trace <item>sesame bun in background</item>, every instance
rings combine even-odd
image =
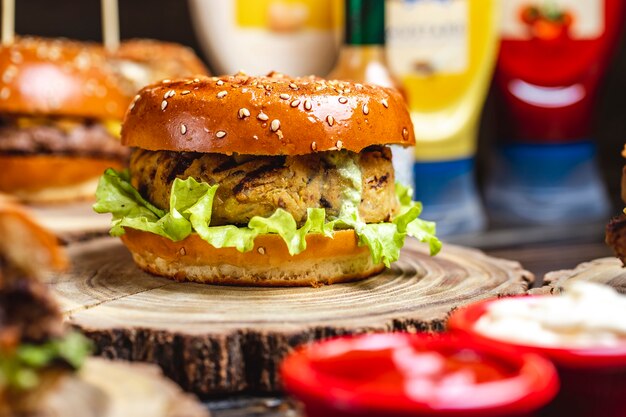
[[[439,244],[432,223],[415,221],[420,209],[406,197],[398,198],[389,144],[412,146],[415,142],[411,121],[399,92],[379,87],[310,77],[294,79],[274,72],[264,77],[251,77],[241,73],[226,77],[200,77],[161,82],[142,89],[130,107],[122,127],[122,143],[133,148],[128,173],[105,172],[97,194],[96,211],[113,213],[112,235],[121,236],[138,266],[146,271],[179,280],[221,284],[283,286],[320,285],[366,278],[394,262],[407,234],[419,235],[436,253]]]
[[[207,72],[205,68],[189,49],[179,45],[145,40],[123,41],[119,50],[111,54],[98,44],[61,39],[19,38],[12,45],[0,47],[0,165],[5,169],[0,182],[0,192],[9,193],[28,203],[67,202],[84,199],[92,199],[99,175],[108,167],[120,169],[126,164],[129,151],[118,142],[121,121],[137,90],[145,85],[169,76],[177,77]]]
[[[131,97],[135,95],[138,90],[147,85],[168,78],[188,77],[198,75],[208,75],[208,70],[191,48],[175,43],[158,41],[149,39],[131,39],[121,42],[120,47],[111,53],[111,61],[121,76],[129,82]]]
[[[128,105],[128,95],[121,87],[118,77],[108,63],[104,49],[99,45],[62,39],[18,38],[12,45],[0,47],[0,160],[3,170],[0,191],[12,194],[27,202],[59,202],[86,198],[93,195],[97,171],[106,166],[122,167],[129,153],[120,143],[114,132]]]

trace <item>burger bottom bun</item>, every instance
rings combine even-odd
[[[111,167],[121,169],[122,165],[119,161],[99,158],[46,155],[21,156],[9,155],[0,155],[0,167],[2,167],[2,174],[0,178],[0,193],[10,194],[27,203],[58,203],[88,199],[94,199],[98,179],[107,168]]]
[[[368,247],[359,247],[354,230],[337,231],[332,239],[319,234],[307,234],[307,250],[294,256],[290,255],[284,242],[280,236],[272,234],[257,236],[253,251],[241,253],[234,248],[216,248],[201,239],[197,234],[193,234],[178,243],[151,233],[126,228],[126,233],[120,238],[130,251],[136,264],[147,272],[176,280],[212,284],[251,286],[315,286],[364,279],[383,270],[385,265],[373,263]]]

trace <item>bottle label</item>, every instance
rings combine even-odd
[[[233,73],[242,69],[253,75],[266,74],[270,71],[277,70],[293,76],[299,76],[311,74],[325,74],[333,67],[339,44],[339,23],[336,9],[337,0],[190,0],[193,10],[192,16],[197,32],[214,70],[218,73]]]
[[[331,30],[333,25],[332,12],[332,0],[236,0],[236,19],[238,27],[249,28],[260,28],[279,33],[294,33],[305,29],[322,30]]]
[[[388,61],[391,68],[396,74],[422,74],[426,76],[436,73],[454,74],[465,72],[468,66],[469,40],[469,19],[468,0],[388,0],[386,4],[387,22],[387,39]]]
[[[501,37],[508,40],[527,40],[534,39],[549,40],[568,39],[577,40],[594,39],[600,37],[604,31],[604,0],[501,0],[502,17],[501,22]]]

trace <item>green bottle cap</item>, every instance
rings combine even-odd
[[[385,0],[345,0],[345,43],[349,45],[384,45],[385,41]]]

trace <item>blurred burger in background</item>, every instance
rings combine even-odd
[[[79,368],[89,352],[89,344],[80,334],[67,331],[56,303],[52,298],[46,286],[40,279],[51,269],[62,270],[67,266],[66,256],[57,245],[57,238],[38,225],[18,206],[0,200],[0,256],[0,416],[47,415],[41,413],[46,396],[63,378]]]
[[[122,42],[117,50],[112,53],[111,62],[117,72],[125,82],[125,88],[130,90],[132,97],[142,88],[147,85],[168,78],[176,78],[197,75],[208,75],[208,70],[191,48],[175,43],[158,41],[149,39],[130,39]]]
[[[0,180],[0,192],[11,194],[23,201],[31,203],[63,202],[91,198],[94,194],[98,178],[104,169],[111,167],[120,168],[126,164],[129,152],[119,141],[121,120],[136,91],[145,85],[167,77],[176,77],[207,73],[206,69],[192,51],[180,45],[146,40],[124,41],[117,51],[110,53],[98,44],[59,39],[21,38],[12,44],[0,48],[0,165],[4,169]]]
[[[14,195],[27,202],[59,202],[84,198],[93,194],[96,179],[102,170],[110,166],[122,167],[129,153],[117,139],[119,124],[128,105],[128,93],[123,91],[116,75],[108,64],[105,50],[98,45],[57,39],[23,38],[0,48],[0,165],[3,171],[0,181],[0,191]]]

